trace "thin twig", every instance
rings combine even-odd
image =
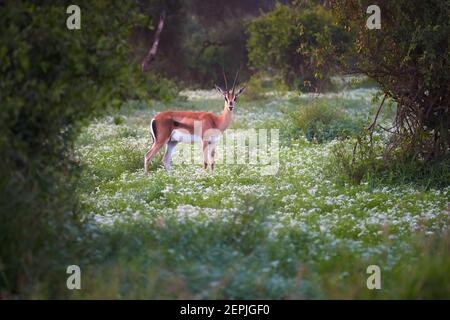
[[[368,128],[368,129],[370,132],[370,142],[372,145],[373,134],[375,127],[376,123],[387,96],[387,94],[385,94],[383,98],[381,103],[378,108],[374,119],[372,123]]]

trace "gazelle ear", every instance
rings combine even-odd
[[[224,95],[224,92],[219,86],[215,85],[216,90],[221,94]]]
[[[236,98],[238,96],[245,91],[245,87],[241,87],[243,88],[240,88],[236,94]]]

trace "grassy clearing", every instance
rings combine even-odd
[[[276,176],[262,176],[257,168],[247,165],[218,165],[214,174],[204,172],[200,165],[174,166],[174,175],[169,176],[162,170],[159,158],[153,162],[148,177],[143,174],[143,156],[151,141],[147,127],[153,114],[168,107],[162,104],[147,105],[137,102],[129,103],[121,112],[99,120],[85,129],[78,142],[77,153],[85,170],[78,189],[92,232],[93,258],[83,266],[83,290],[72,294],[75,298],[275,298],[448,298],[450,294],[450,243],[446,234],[449,221],[450,185],[440,189],[426,189],[412,184],[390,185],[374,185],[364,182],[359,185],[344,184],[333,178],[327,170],[335,140],[320,144],[283,131],[293,130],[285,121],[287,114],[312,101],[310,96],[291,97],[239,103],[232,128],[279,128],[281,136],[280,168]],[[365,92],[361,97],[356,90],[346,95],[340,94],[319,98],[320,102],[347,114],[350,118],[363,121],[371,116],[375,108]],[[172,108],[221,112],[222,101],[214,98],[209,92],[185,92],[189,99],[172,104]],[[382,268],[382,290],[373,291],[366,289],[366,267],[373,263]],[[380,121],[389,120],[389,114]]]

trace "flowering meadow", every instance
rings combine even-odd
[[[214,172],[204,170],[201,163],[182,165],[174,164],[172,174],[168,176],[161,164],[162,152],[151,163],[148,176],[144,175],[143,159],[152,142],[149,130],[150,119],[160,110],[175,109],[221,112],[224,103],[213,91],[184,91],[179,100],[167,104],[130,101],[123,108],[95,121],[85,128],[77,141],[76,156],[84,169],[78,188],[85,220],[89,227],[92,246],[96,248],[89,259],[83,263],[83,289],[73,293],[73,297],[90,298],[284,299],[415,298],[448,298],[450,293],[450,238],[448,234],[450,207],[450,182],[442,188],[427,187],[411,183],[373,183],[369,181],[353,184],[338,179],[331,150],[341,143],[342,138],[330,139],[321,143],[296,134],[290,125],[288,114],[316,101],[338,109],[359,123],[368,124],[377,109],[371,98],[374,90],[358,89],[327,95],[268,94],[264,100],[252,101],[239,100],[231,129],[246,128],[276,128],[280,130],[279,169],[275,175],[261,175],[259,167],[249,164],[217,164]],[[368,290],[366,283],[369,265],[378,265],[381,271],[381,290]],[[393,114],[387,110],[379,121],[389,122]]]

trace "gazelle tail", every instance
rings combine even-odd
[[[156,141],[156,137],[157,133],[156,130],[156,126],[154,122],[155,119],[154,118],[151,120],[150,127],[150,132],[152,136],[153,140],[154,143]]]

